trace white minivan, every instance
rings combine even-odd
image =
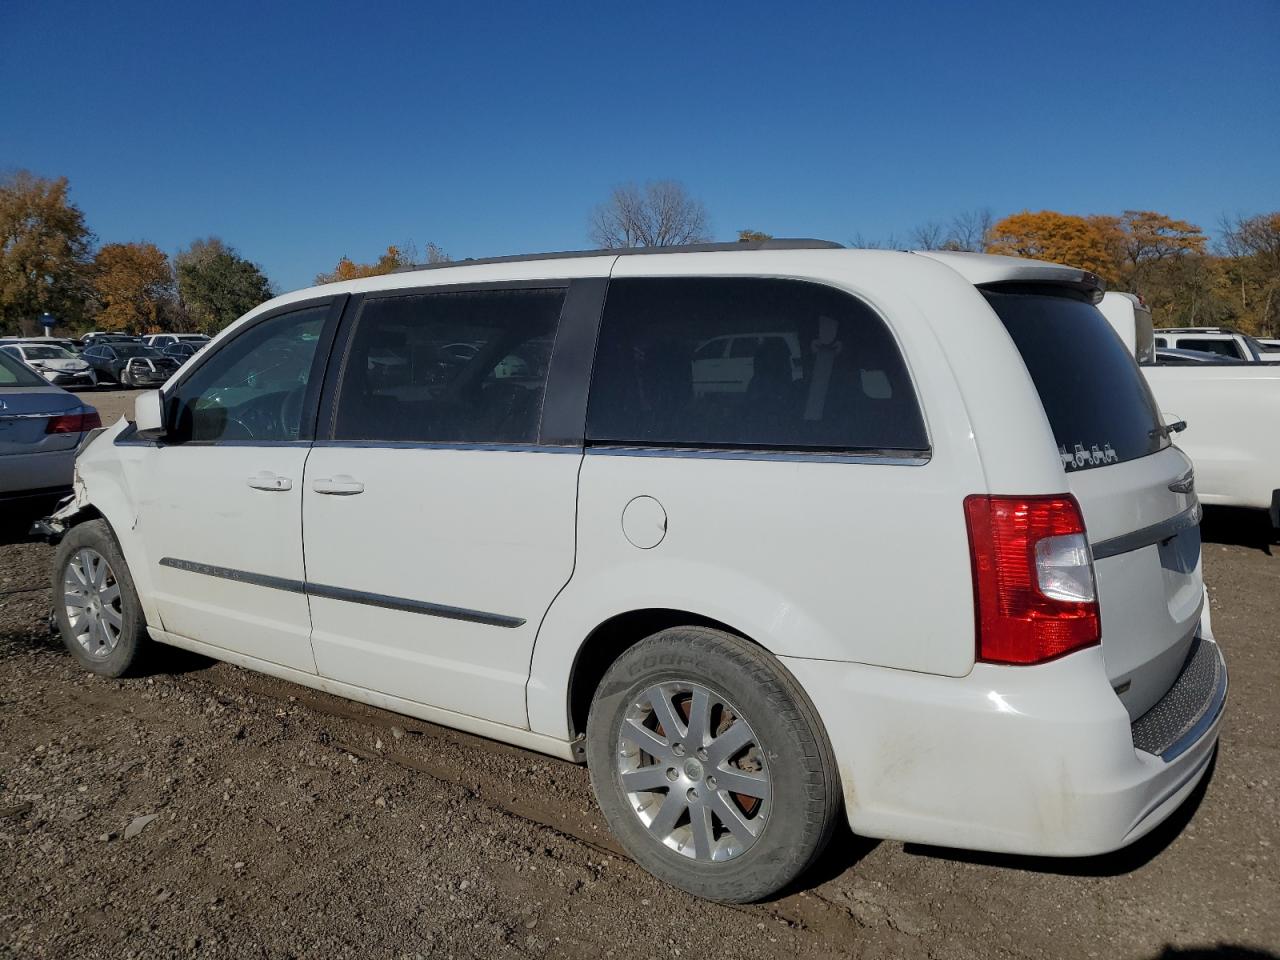
[[[777,241],[471,261],[328,285],[281,296],[249,313],[80,453],[74,498],[54,515],[56,617],[68,650],[88,669],[113,677],[140,663],[151,641],[175,645],[368,703],[587,764],[601,808],[626,850],[657,876],[706,898],[746,902],[777,892],[815,860],[841,815],[859,835],[991,851],[1079,857],[1132,843],[1168,817],[1201,780],[1214,754],[1227,686],[1226,667],[1209,630],[1191,464],[1170,440],[1136,364],[1097,309],[1099,280],[1075,268],[983,255],[845,250],[821,241]],[[754,344],[754,356],[729,369],[734,389],[706,389],[707,344]]]

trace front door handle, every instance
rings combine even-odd
[[[346,496],[362,493],[364,489],[363,483],[346,474],[340,474],[330,477],[313,479],[312,489],[317,493],[322,494]]]
[[[247,484],[252,488],[267,491],[289,491],[292,487],[292,482],[290,478],[278,475],[268,471],[262,471],[247,478]]]

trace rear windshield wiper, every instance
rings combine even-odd
[[[1147,433],[1152,438],[1162,437],[1168,439],[1175,433],[1181,432],[1187,428],[1187,424],[1185,420],[1179,420],[1174,422],[1160,427],[1154,428]]]

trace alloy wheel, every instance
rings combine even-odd
[[[94,659],[105,659],[110,656],[119,642],[123,626],[123,616],[120,585],[108,561],[97,551],[87,547],[76,551],[68,560],[64,569],[63,584],[63,603],[72,634],[87,654]]]
[[[628,708],[617,737],[617,773],[630,807],[652,837],[683,856],[700,861],[726,861],[742,854],[757,842],[768,820],[772,792],[765,750],[748,722],[727,700],[701,684],[690,681],[668,681],[646,688]]]

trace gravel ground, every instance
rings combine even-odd
[[[45,625],[50,547],[29,542],[0,548],[0,957],[70,957],[674,957],[1272,957],[1280,947],[1280,779],[1277,627],[1280,623],[1280,560],[1253,517],[1214,514],[1207,518],[1205,556],[1215,627],[1232,667],[1232,697],[1213,778],[1166,827],[1134,849],[1088,862],[995,857],[839,836],[830,853],[798,889],[770,903],[742,908],[704,903],[659,884],[622,855],[606,832],[582,768],[356,704],[172,650],[151,675],[119,682],[79,673]],[[92,394],[108,423],[129,403],[128,394]]]

